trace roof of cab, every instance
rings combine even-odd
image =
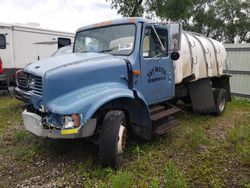
[[[94,24],[93,24],[79,28],[76,32],[78,32],[84,30],[95,28],[111,25],[121,24],[128,23],[139,23],[143,22],[150,23],[155,23],[151,20],[140,17],[125,17],[127,18],[122,18],[106,21]]]

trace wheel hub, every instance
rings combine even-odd
[[[123,153],[123,152],[125,149],[126,145],[127,131],[126,127],[121,124],[120,127],[119,131],[118,144],[118,154]]]
[[[222,112],[223,111],[225,107],[226,101],[225,97],[223,97],[220,102],[219,106],[219,110]]]

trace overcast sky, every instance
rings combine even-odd
[[[77,28],[82,27],[82,26],[99,22],[122,17],[119,15],[117,15],[117,11],[110,8],[110,2],[107,3],[105,0],[0,0],[0,22],[5,23],[20,23],[25,24],[29,22],[35,22],[40,24],[40,27],[45,28],[58,30],[63,31],[75,32]]]

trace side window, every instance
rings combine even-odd
[[[5,49],[6,47],[6,39],[4,34],[0,34],[0,49]]]
[[[59,37],[58,40],[58,49],[65,46],[71,45],[71,39],[69,38],[63,38]]]
[[[144,34],[143,43],[143,51],[142,51],[144,59],[145,58],[149,58],[161,56],[162,57],[166,57],[166,54],[168,53],[163,52],[161,45],[161,44],[162,43],[166,50],[167,50],[168,39],[167,36],[167,30],[159,28],[155,28],[156,31],[161,41],[161,43],[160,44],[160,42],[155,32],[152,27],[147,27],[145,30]]]

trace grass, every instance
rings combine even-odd
[[[126,172],[118,172],[115,176],[114,174],[111,178],[111,184],[112,186],[110,187],[119,188],[130,188],[133,184],[132,175],[129,173],[125,171]]]
[[[169,161],[166,167],[166,178],[167,184],[166,182],[166,187],[173,188],[187,188],[188,186],[186,182],[186,180],[182,173],[178,171],[178,170],[175,165],[172,161]]]
[[[98,159],[98,147],[95,145],[83,139],[71,140],[55,140],[36,137],[23,129],[21,114],[23,108],[23,104],[15,99],[10,97],[4,96],[0,98],[0,176],[2,177],[0,181],[0,187],[32,186],[57,187],[113,187],[117,188],[132,187],[150,187],[154,188],[165,187],[250,187],[250,102],[240,100],[235,100],[229,104],[226,113],[222,116],[218,117],[206,115],[200,116],[194,115],[190,113],[180,114],[178,118],[179,125],[164,135],[151,142],[147,142],[136,137],[132,137],[125,153],[125,157],[124,166],[119,170],[115,171],[109,168],[101,168]]]

